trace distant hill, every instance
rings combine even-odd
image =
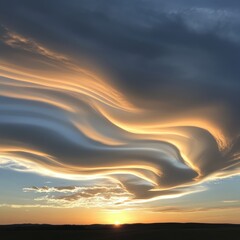
[[[125,224],[117,227],[113,225],[103,225],[99,224],[89,225],[59,225],[37,224],[24,224],[4,225],[0,225],[0,240],[16,240],[20,239],[29,240],[27,239],[58,240],[100,240],[140,240],[159,239],[168,240],[172,239],[176,240],[185,239],[221,240],[236,239],[240,238],[240,225],[234,224],[217,224],[195,223],[161,223],[145,224],[138,223],[134,224]]]

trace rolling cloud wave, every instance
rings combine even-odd
[[[40,174],[70,179],[87,180],[99,178],[110,179],[118,186],[122,187],[129,197],[123,201],[147,201],[171,195],[177,196],[197,191],[193,186],[206,180],[239,174],[240,169],[239,136],[228,133],[227,124],[222,124],[221,119],[225,113],[224,109],[216,105],[189,108],[184,112],[172,103],[171,99],[156,103],[149,108],[131,101],[132,96],[125,94],[114,84],[80,67],[79,63],[49,49],[33,40],[24,37],[4,28],[4,36],[2,43],[7,47],[24,53],[24,64],[0,60],[0,159],[2,167],[7,164],[11,169],[26,171],[34,171]]]

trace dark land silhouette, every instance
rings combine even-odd
[[[240,239],[240,225],[234,224],[215,224],[193,223],[156,223],[152,224],[125,224],[120,226],[108,225],[59,225],[37,224],[26,224],[4,225],[0,225],[0,240],[16,240],[20,239],[27,240],[33,240],[37,239],[48,240],[120,240],[145,240],[152,239],[156,240],[159,239],[168,240],[173,239],[177,240],[181,239],[188,240],[201,239],[205,240],[209,239],[214,240]]]

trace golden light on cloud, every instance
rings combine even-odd
[[[80,67],[74,60],[46,48],[35,41],[16,34],[7,29],[7,37],[1,41],[13,48],[21,49],[27,52],[25,57],[30,59],[29,52],[45,58],[45,64],[49,63],[48,69],[41,69],[33,66],[27,66],[23,63],[18,64],[0,59],[0,94],[5,100],[0,107],[1,115],[0,124],[2,141],[0,147],[1,165],[19,171],[30,171],[47,176],[74,180],[108,182],[108,186],[88,186],[84,188],[70,186],[66,188],[32,188],[25,191],[45,192],[72,193],[66,196],[51,197],[47,196],[36,199],[47,203],[71,207],[81,206],[88,207],[125,207],[140,201],[144,202],[169,197],[177,197],[190,193],[200,191],[196,185],[206,180],[238,174],[240,169],[239,154],[234,149],[235,138],[230,136],[228,129],[224,127],[224,123],[216,121],[216,114],[220,118],[222,109],[217,106],[195,108],[179,113],[178,106],[173,106],[166,100],[165,107],[161,107],[157,104],[148,109],[130,101],[131,97],[124,93],[116,85]],[[117,224],[124,223],[125,218],[120,216],[111,218],[108,222]],[[170,106],[173,111],[168,114]],[[33,62],[37,60],[32,57]]]

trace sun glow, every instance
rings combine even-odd
[[[114,227],[119,227],[121,225],[119,221],[117,219],[114,224],[116,226]]]

